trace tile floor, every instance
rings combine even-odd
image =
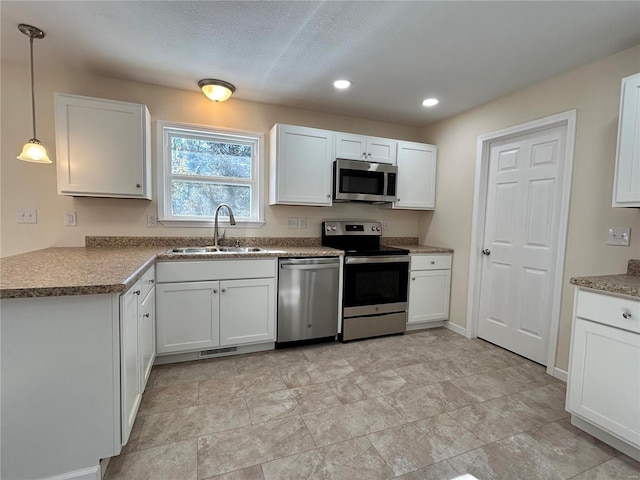
[[[407,480],[428,479],[447,480],[467,473],[480,479],[571,480],[640,479],[640,464],[570,425],[564,406],[565,384],[547,375],[543,367],[478,339],[468,339],[443,328],[349,343],[314,345],[255,354],[154,367],[130,439],[120,456],[112,459],[107,472],[107,480],[244,480],[325,479],[370,480],[400,478]]]

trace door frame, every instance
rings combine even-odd
[[[549,334],[549,346],[547,354],[547,373],[554,376],[563,282],[571,192],[577,110],[575,109],[478,136],[477,143],[471,239],[470,248],[469,279],[467,305],[467,335],[472,338],[477,337],[482,269],[482,257],[480,253],[483,247],[487,200],[490,146],[493,142],[500,141],[553,127],[564,126],[566,130],[565,157],[561,197],[558,248],[555,265],[554,286],[554,295],[551,313],[551,322]]]

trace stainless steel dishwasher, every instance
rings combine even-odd
[[[333,337],[337,335],[339,305],[338,304],[339,270],[340,262],[338,257],[322,257],[318,258],[280,258],[279,263],[278,310],[278,326],[277,343]]]

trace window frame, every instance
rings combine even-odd
[[[265,179],[264,134],[255,132],[225,129],[206,126],[158,120],[157,125],[157,163],[158,167],[157,182],[158,208],[158,220],[162,225],[170,227],[195,227],[212,228],[214,224],[214,217],[182,216],[175,216],[171,214],[171,181],[174,176],[171,172],[170,134],[182,133],[186,136],[203,136],[228,137],[231,144],[234,139],[255,144],[251,170],[253,179],[247,182],[235,180],[229,184],[251,185],[252,191],[252,214],[250,220],[243,220],[236,218],[236,227],[253,228],[258,228],[264,225],[264,185]],[[219,219],[219,226],[230,227],[227,209],[221,209]],[[195,181],[203,177],[193,177]],[[185,176],[175,175],[181,179]]]

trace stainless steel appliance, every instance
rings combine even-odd
[[[398,168],[394,165],[361,161],[338,159],[334,163],[334,190],[333,198],[336,202],[359,201],[373,203],[384,203],[396,201],[396,184]]]
[[[280,345],[284,342],[317,339],[328,337],[335,339],[338,328],[339,269],[340,261],[337,257],[320,257],[318,258],[280,258],[279,263],[278,312],[278,324],[277,341]]]
[[[342,341],[404,332],[406,328],[409,261],[408,250],[380,245],[382,227],[379,222],[361,221],[325,221],[322,225],[322,245],[345,250],[343,286],[343,324],[341,337]]]

